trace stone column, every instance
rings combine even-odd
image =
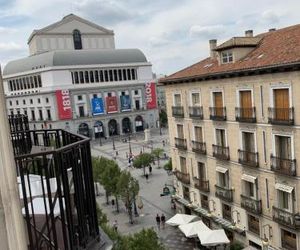
[[[17,183],[16,169],[10,136],[10,132],[8,122],[2,78],[1,69],[0,70],[0,120],[1,118],[0,127],[0,235],[1,249],[16,250],[23,250],[27,249],[26,234],[23,216],[21,213],[21,207]]]

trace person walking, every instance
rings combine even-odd
[[[163,230],[165,227],[165,218],[164,214],[162,214],[160,220],[161,220],[162,228]]]
[[[161,219],[158,213],[156,217],[156,221],[157,225],[159,231],[160,229],[160,225]]]
[[[113,229],[117,232],[118,227],[118,223],[116,219],[113,224]]]
[[[149,169],[149,174],[152,174],[152,166],[150,164]]]
[[[148,184],[148,177],[149,177],[148,173],[145,174],[146,181]]]

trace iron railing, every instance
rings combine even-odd
[[[190,106],[189,109],[189,117],[195,119],[201,119],[202,121],[203,117],[203,107],[201,106]]]
[[[24,115],[20,114],[15,114],[17,115],[8,115],[8,119],[10,128],[10,131],[13,132],[24,131],[29,130],[29,128],[28,117]]]
[[[255,123],[256,121],[256,111],[255,107],[249,108],[240,108],[236,107],[235,110],[236,117],[236,121],[240,122]]]
[[[259,163],[258,158],[258,152],[251,152],[242,150],[238,150],[238,159],[239,163],[247,166],[254,167],[258,167]]]
[[[209,108],[210,112],[210,119],[212,120],[221,121],[225,121],[226,119],[226,107],[211,107]]]
[[[180,138],[175,137],[175,147],[179,149],[186,150],[187,150],[187,143],[186,139]]]
[[[241,195],[241,207],[242,207],[246,210],[253,213],[257,214],[261,214],[262,213],[262,209],[261,200],[257,200],[247,196],[243,195]]]
[[[196,153],[202,154],[206,154],[206,143],[204,142],[192,141],[192,151]]]
[[[213,149],[213,156],[217,158],[217,159],[226,160],[230,160],[229,149],[229,147],[221,146],[212,144],[214,145],[212,145]]]
[[[215,193],[216,197],[217,197],[225,201],[232,202],[233,200],[233,189],[225,187],[222,187],[218,185],[215,185],[216,191]]]
[[[182,118],[184,117],[184,110],[183,106],[172,106],[172,113],[173,117]]]
[[[190,175],[187,173],[179,172],[181,171],[177,170],[175,172],[175,176],[176,176],[178,180],[185,184],[190,184]]]
[[[11,138],[14,151],[18,177],[18,182],[20,194],[20,198],[23,203],[22,213],[26,222],[28,237],[29,249],[87,249],[101,239],[100,236],[97,219],[96,210],[96,205],[91,164],[91,156],[89,139],[60,129],[39,130],[31,131],[26,128],[22,131],[12,129]]]
[[[195,188],[199,189],[201,191],[205,192],[209,192],[209,180],[206,180],[200,179],[196,177],[192,178],[194,179],[194,184]]]
[[[281,224],[293,229],[300,228],[300,226],[295,219],[296,215],[299,219],[299,215],[285,210],[274,206],[272,207],[273,213],[273,220]]]
[[[268,108],[268,122],[272,124],[283,125],[293,125],[294,123],[294,109],[293,107],[291,108]]]
[[[272,153],[270,157],[271,159],[271,170],[278,173],[291,176],[296,176],[296,160],[289,159],[285,159],[280,157],[273,156]]]

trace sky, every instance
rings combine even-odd
[[[2,68],[8,61],[29,56],[27,40],[33,29],[39,29],[62,19],[63,16],[73,13],[98,24],[106,28],[114,30],[115,36],[116,48],[138,48],[142,50],[153,66],[153,73],[168,75],[197,62],[209,56],[209,49],[208,40],[213,39],[218,39],[218,44],[234,36],[242,36],[245,30],[253,29],[254,34],[265,32],[272,28],[280,28],[300,23],[300,0],[294,0],[177,0],[63,0],[52,0],[48,1],[34,0],[0,0],[0,60]]]

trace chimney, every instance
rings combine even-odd
[[[270,27],[269,32],[276,31],[276,28],[271,28]]]
[[[245,37],[253,37],[253,30],[246,30],[245,33]]]
[[[212,39],[210,40],[209,41],[210,53],[210,57],[212,58],[216,58],[216,52],[214,50],[217,46],[217,41],[216,39]]]

